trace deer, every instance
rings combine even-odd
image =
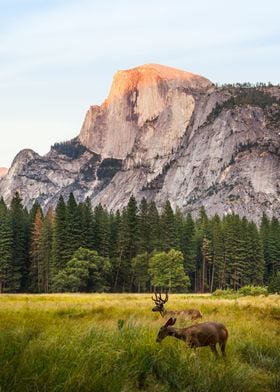
[[[167,291],[165,294],[165,298],[163,299],[160,294],[155,293],[154,292],[155,297],[154,299],[152,295],[152,300],[154,301],[156,305],[152,310],[154,312],[158,312],[160,313],[162,317],[173,316],[177,316],[184,318],[188,318],[192,320],[194,320],[202,317],[202,313],[198,310],[196,309],[192,309],[177,311],[168,311],[164,308],[164,304],[168,301],[168,295]]]
[[[168,336],[172,336],[185,342],[187,346],[196,350],[196,347],[209,346],[211,350],[217,358],[219,355],[216,346],[217,342],[219,344],[223,358],[226,354],[225,349],[228,337],[228,332],[226,328],[223,324],[215,322],[208,322],[197,324],[184,328],[177,329],[172,326],[176,323],[176,318],[170,318],[160,329],[156,338],[156,342],[160,343],[164,338]]]

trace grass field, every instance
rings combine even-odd
[[[171,295],[166,309],[181,309],[195,307],[203,312],[205,321],[209,320],[223,322],[229,330],[229,337],[227,349],[227,360],[215,359],[209,348],[199,348],[196,356],[179,340],[169,337],[159,344],[155,340],[159,327],[164,323],[159,315],[151,312],[152,304],[151,295],[123,294],[88,294],[84,295],[0,295],[0,392],[17,391],[76,391],[112,392],[147,391],[197,391],[201,392],[244,391],[280,391],[280,296],[256,297],[246,297],[235,299],[225,299],[208,296]],[[191,325],[180,322],[178,326]]]

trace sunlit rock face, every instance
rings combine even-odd
[[[19,191],[25,204],[29,209],[36,200],[40,202],[45,210],[50,206],[54,206],[61,194],[67,198],[72,191],[79,202],[89,197],[93,205],[100,203],[113,210],[124,208],[132,194],[140,201],[142,197],[155,201],[160,208],[168,198],[174,208],[178,206],[185,212],[196,214],[202,204],[210,215],[234,212],[259,222],[263,211],[269,216],[280,216],[280,87],[245,88],[231,87],[216,87],[208,80],[203,77],[164,66],[149,64],[125,71],[116,72],[108,98],[101,106],[91,106],[87,113],[79,135],[67,145],[54,146],[49,153],[42,157],[31,150],[24,150],[17,155],[9,171],[0,181],[0,194],[8,203],[15,191]]]
[[[7,168],[1,167],[0,168],[0,178],[5,176],[7,174],[8,170]]]
[[[79,136],[81,143],[91,150],[99,154],[103,157],[110,157],[120,159],[124,159],[136,149],[140,152],[139,159],[150,159],[158,155],[158,147],[160,146],[162,154],[169,154],[172,149],[176,148],[180,139],[184,134],[195,108],[195,100],[193,94],[195,90],[202,91],[213,85],[207,79],[190,73],[159,65],[149,64],[126,71],[116,72],[108,99],[100,106],[91,107],[86,117]]]

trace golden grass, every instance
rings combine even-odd
[[[226,363],[215,361],[208,347],[199,349],[198,358],[192,358],[190,349],[186,349],[183,342],[170,338],[163,341],[161,345],[154,343],[159,328],[164,322],[160,315],[152,312],[153,303],[150,294],[90,294],[8,295],[0,295],[0,381],[0,391],[103,391],[207,391],[277,391],[280,384],[278,372],[280,365],[280,296],[276,295],[230,299],[219,298],[206,295],[171,294],[166,308],[176,310],[197,308],[203,312],[203,321],[209,320],[223,322],[229,330],[229,339],[227,348],[228,358]],[[191,324],[193,322],[177,319],[178,327]]]

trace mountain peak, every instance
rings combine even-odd
[[[138,90],[141,88],[147,88],[152,87],[162,82],[164,82],[173,87],[177,85],[196,89],[197,88],[202,88],[202,89],[210,87],[212,84],[209,80],[199,75],[171,67],[158,64],[145,64],[131,69],[118,71],[114,76],[112,86],[108,97],[104,104],[107,105],[116,99],[122,98],[126,94],[133,91]]]

